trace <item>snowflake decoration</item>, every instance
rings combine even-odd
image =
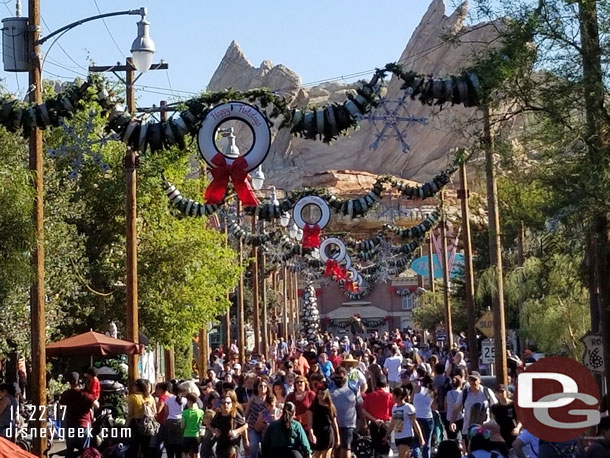
[[[119,139],[116,133],[108,136],[103,136],[98,133],[94,121],[96,114],[95,110],[89,113],[89,118],[85,124],[82,134],[77,133],[73,127],[65,124],[62,119],[61,126],[64,131],[72,140],[73,144],[64,144],[56,148],[52,148],[48,149],[47,153],[51,158],[64,157],[73,157],[72,162],[72,170],[68,176],[72,180],[76,180],[85,162],[85,156],[89,156],[91,160],[105,173],[111,168],[103,159],[100,149],[108,143]]]
[[[402,148],[402,152],[406,153],[410,152],[410,146],[406,140],[406,131],[409,126],[415,124],[428,125],[428,118],[424,117],[415,117],[408,112],[408,101],[412,91],[406,90],[398,100],[390,100],[385,97],[380,97],[377,108],[374,112],[361,117],[370,121],[374,127],[376,132],[374,141],[369,145],[369,149],[377,150],[380,144],[389,139],[394,139],[400,143]]]

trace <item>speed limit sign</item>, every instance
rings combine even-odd
[[[482,340],[481,353],[481,362],[484,364],[495,364],[495,348],[493,340],[489,339]]]

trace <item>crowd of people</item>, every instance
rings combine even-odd
[[[159,383],[153,388],[147,380],[137,379],[127,398],[127,425],[132,431],[126,457],[210,458],[265,457],[281,458],[330,457],[346,458],[386,456],[391,453],[401,458],[457,458],[465,456],[477,458],[562,458],[566,456],[598,458],[610,458],[610,417],[603,417],[599,427],[599,438],[590,444],[580,440],[557,443],[542,442],[519,424],[512,401],[513,383],[521,361],[512,354],[509,383],[491,388],[484,385],[480,373],[470,369],[466,348],[458,345],[450,349],[421,343],[413,332],[397,332],[337,338],[327,333],[317,342],[296,342],[280,339],[274,343],[269,361],[261,354],[248,354],[247,362],[239,360],[238,354],[217,347],[210,356],[207,371],[197,382],[176,380]],[[95,383],[91,377],[83,389],[78,388],[77,373],[69,380],[73,386],[61,399],[68,405],[71,425],[84,428],[91,424],[88,415],[95,402]],[[86,447],[87,443],[71,443],[75,453]],[[0,400],[0,421],[5,400]]]

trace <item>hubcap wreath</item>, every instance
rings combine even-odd
[[[311,249],[320,247],[320,238],[321,230],[327,226],[330,220],[330,208],[326,201],[317,196],[305,196],[296,203],[293,209],[293,218],[297,226],[303,230],[303,236],[302,247]],[[309,205],[317,206],[320,212],[320,218],[313,224],[305,222],[302,215],[304,208]]]
[[[271,132],[266,118],[255,106],[240,102],[229,102],[217,106],[208,112],[202,122],[198,135],[198,145],[201,156],[210,167],[213,180],[208,187],[205,194],[206,204],[217,204],[221,203],[226,193],[228,182],[232,181],[238,197],[246,206],[256,206],[258,202],[248,180],[248,173],[258,167],[264,160],[268,153],[271,142]],[[244,154],[238,157],[229,157],[223,154],[217,147],[215,141],[220,125],[231,120],[238,120],[246,124],[251,131],[253,139],[250,149]]]

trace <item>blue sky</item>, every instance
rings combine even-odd
[[[129,1],[123,0],[41,0],[43,31],[47,33],[75,20],[98,14],[98,6],[103,13],[147,6],[152,36],[157,48],[156,62],[162,59],[169,63],[169,71],[152,71],[142,76],[138,82],[138,106],[148,106],[163,99],[171,101],[186,97],[205,88],[231,41],[236,40],[255,67],[265,59],[284,64],[300,75],[304,84],[369,70],[398,59],[412,33],[429,5],[429,0],[386,0],[374,3],[362,0],[313,0],[298,3],[290,0],[225,0],[221,2],[168,0]],[[42,48],[48,55],[44,68],[45,78],[71,80],[84,73],[91,60],[98,65],[110,65],[124,60],[136,35],[137,16],[124,16],[107,19],[82,25],[67,33],[49,50],[49,41]],[[4,85],[12,92],[23,95],[27,87],[27,74],[14,74],[1,71],[1,77]],[[8,0],[1,8],[3,18],[14,14],[14,0]],[[23,0],[23,11],[27,14],[27,0]]]

